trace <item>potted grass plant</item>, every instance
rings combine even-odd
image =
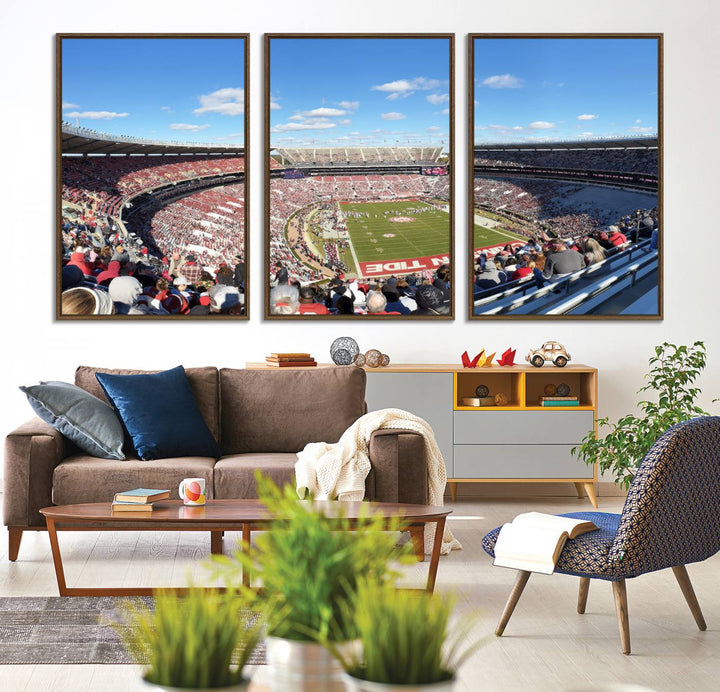
[[[154,609],[143,606],[128,606],[124,621],[118,628],[126,647],[136,662],[148,666],[142,680],[148,688],[168,690],[231,690],[235,692],[246,689],[249,683],[243,676],[243,669],[261,637],[262,623],[260,618],[248,626],[249,603],[247,598],[231,588],[224,591],[190,587],[187,595],[179,596],[172,590],[155,592]]]
[[[395,589],[391,584],[363,580],[359,587],[353,611],[359,646],[348,653],[331,649],[340,661],[345,671],[344,679],[347,692],[450,692],[454,686],[458,668],[483,642],[473,637],[474,620],[466,618],[450,629],[450,619],[454,606],[453,597]]]
[[[310,501],[300,501],[292,485],[280,490],[271,480],[257,475],[259,495],[275,517],[268,531],[256,533],[255,545],[247,551],[236,551],[233,556],[212,556],[215,575],[237,584],[243,569],[248,570],[253,584],[263,582],[261,599],[267,624],[267,660],[272,692],[334,692],[343,690],[340,664],[320,642],[331,642],[339,648],[357,637],[351,606],[356,597],[359,580],[364,576],[383,583],[395,575],[390,566],[393,560],[412,560],[408,545],[398,550],[396,532],[401,530],[400,522],[369,516],[353,526],[342,514],[342,502],[337,503],[332,517],[327,516]]]

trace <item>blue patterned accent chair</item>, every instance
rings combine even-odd
[[[623,654],[630,654],[629,624],[625,580],[649,572],[671,567],[700,630],[705,631],[706,625],[685,566],[709,558],[720,550],[720,417],[707,417],[693,419],[674,426],[659,438],[642,461],[629,490],[622,513],[583,512],[561,515],[593,521],[600,529],[566,542],[556,565],[556,572],[580,577],[577,613],[585,613],[590,579],[602,579],[612,582]],[[520,570],[495,633],[501,637],[531,573]],[[482,542],[483,549],[492,557],[501,526],[486,534]]]

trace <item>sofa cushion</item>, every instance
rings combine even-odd
[[[200,367],[198,368],[187,368],[185,372],[196,401],[202,416],[216,440],[220,439],[219,401],[218,388],[218,372],[216,367]],[[96,373],[106,373],[118,375],[147,374],[161,372],[157,370],[114,369],[85,366],[79,366],[75,373],[75,384],[105,402],[110,403],[96,378]]]
[[[191,456],[220,457],[220,447],[203,419],[182,365],[172,369],[158,373],[127,375],[96,373],[97,378],[115,408],[132,440],[140,458],[146,460],[153,460],[171,457]]]
[[[263,474],[268,476],[279,486],[294,482],[294,474],[297,457],[295,453],[253,453],[227,456],[218,460],[214,468],[214,483],[215,497],[219,499],[253,499],[258,497],[254,474],[256,470],[260,470]]]
[[[170,489],[172,499],[178,499],[178,486],[185,477],[203,477],[206,481],[206,494],[208,498],[213,498],[213,467],[216,459],[199,457],[179,457],[168,459],[156,460],[151,464],[138,459],[128,459],[124,461],[106,460],[83,455],[74,455],[66,459],[55,468],[53,474],[53,503],[58,504],[69,504],[111,501],[115,493],[139,487]]]
[[[365,391],[366,375],[364,370],[353,366],[321,368],[306,370],[284,370],[220,369],[220,380],[222,447],[223,455],[263,452],[299,452],[309,442],[337,442],[344,431],[365,412]]]

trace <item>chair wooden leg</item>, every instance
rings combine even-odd
[[[584,614],[585,612],[589,589],[590,582],[590,578],[585,578],[581,577],[580,579],[578,595],[577,608],[577,612],[580,614]]]
[[[672,567],[673,572],[678,582],[687,603],[690,609],[698,627],[701,631],[705,631],[707,627],[693,588],[685,566],[681,565]]]
[[[23,529],[15,527],[8,527],[9,537],[9,561],[16,561],[18,556],[21,540],[22,539]]]
[[[612,582],[612,586],[619,629],[622,652],[627,655],[631,653],[627,599],[626,584],[624,579]]]
[[[495,636],[502,636],[505,628],[527,583],[532,572],[526,571],[519,571],[516,580],[495,631]]]

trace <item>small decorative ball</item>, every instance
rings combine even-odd
[[[360,353],[355,356],[354,362],[353,360],[355,366],[362,367],[365,365],[365,355],[361,353]]]
[[[334,363],[338,365],[349,365],[353,362],[354,358],[359,352],[359,347],[356,341],[350,337],[339,337],[332,342],[330,349],[330,354]]]
[[[389,365],[390,363],[390,357],[386,354],[382,354],[381,359],[381,366],[385,367]]]
[[[370,349],[365,354],[365,362],[368,367],[376,368],[380,366],[382,361],[382,356],[381,352],[375,349]]]
[[[560,396],[568,396],[570,393],[571,389],[569,385],[565,383],[562,383],[557,386],[557,395]]]
[[[482,384],[476,387],[475,393],[478,398],[483,398],[488,397],[490,392],[489,388],[486,385]]]
[[[547,396],[555,396],[557,391],[557,389],[555,385],[551,383],[547,384],[544,388],[544,394]]]
[[[503,406],[507,405],[508,401],[506,395],[502,393],[499,393],[495,395],[495,404],[498,406]]]

